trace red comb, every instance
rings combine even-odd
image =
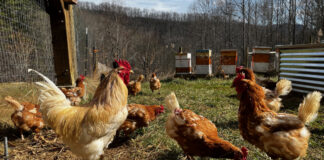
[[[81,79],[85,79],[85,76],[81,74],[80,77]]]
[[[119,66],[123,66],[123,67],[128,69],[131,70],[131,67],[128,61],[126,60],[118,60],[120,61],[115,60],[118,64]]]
[[[248,149],[246,147],[242,147],[241,150],[243,154],[243,160],[246,160],[248,153]]]
[[[162,105],[160,105],[161,110],[164,110],[164,106]]]
[[[238,73],[242,68],[243,70],[243,66],[238,66],[240,67],[236,67],[236,73]]]

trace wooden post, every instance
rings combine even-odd
[[[89,50],[88,47],[88,27],[86,27],[86,48],[85,63],[85,69],[84,67],[85,71],[85,74],[87,77],[88,73],[88,66],[89,68],[88,64],[89,66],[88,59]]]
[[[319,29],[318,34],[318,38],[317,43],[320,43],[321,42],[321,38],[323,35],[322,29]]]
[[[74,24],[72,4],[76,4],[76,0],[52,0],[47,2],[49,3],[47,10],[48,14],[49,12],[51,22],[52,40],[53,44],[54,60],[55,69],[57,80],[57,85],[74,85],[75,81],[75,78],[77,74],[76,52],[75,41]]]
[[[97,53],[98,49],[97,51],[95,47],[93,47],[93,72],[94,74],[96,67],[97,69],[96,65],[97,67]]]
[[[246,50],[245,59],[244,60],[246,65],[244,66],[247,68],[249,68],[248,63],[248,59],[249,47],[247,47]]]

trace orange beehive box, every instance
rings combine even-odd
[[[225,74],[235,74],[235,70],[237,62],[237,50],[233,49],[224,49],[226,50],[221,50],[221,58],[220,63],[222,67],[223,71],[224,69]]]
[[[196,53],[196,63],[195,74],[200,75],[208,75],[212,74],[212,67],[211,52],[213,52],[209,49],[204,49],[200,50],[197,50]]]
[[[270,57],[273,53],[271,52],[271,48],[269,47],[254,47],[252,51],[252,68],[254,72],[266,73],[267,72],[271,70],[270,65]]]

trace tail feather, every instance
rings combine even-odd
[[[48,78],[39,72],[35,70],[31,69],[28,69],[28,72],[34,72],[40,76],[46,81],[44,82],[36,82],[37,85],[41,87],[40,88],[41,93],[39,97],[39,99],[41,106],[45,101],[46,106],[50,106],[53,104],[55,104],[61,106],[68,106],[70,105],[70,101],[66,99],[66,97],[62,91]]]
[[[174,92],[173,92],[165,98],[165,103],[168,109],[172,111],[174,111],[176,109],[180,109],[180,107],[178,101]]]
[[[292,89],[291,81],[290,81],[286,79],[281,79],[276,85],[275,91],[275,95],[276,97],[283,96],[289,94]]]
[[[55,82],[53,82],[48,78],[39,72],[35,70],[31,69],[28,69],[28,73],[29,72],[33,71],[34,72],[43,78],[48,84],[45,84],[45,87],[44,85],[40,85],[39,83],[37,84],[43,87],[52,89],[54,91],[58,94],[63,95],[61,96],[65,96],[61,90],[53,83]]]
[[[5,100],[6,101],[14,107],[16,111],[22,111],[24,108],[24,106],[20,104],[20,103],[10,96],[7,96],[4,98]]]
[[[137,80],[137,82],[142,82],[144,78],[144,75],[140,75]]]
[[[322,96],[320,92],[316,91],[310,93],[304,98],[303,102],[299,105],[298,112],[298,116],[300,120],[307,124],[311,122],[316,119],[318,112],[319,106],[320,108],[320,103]]]

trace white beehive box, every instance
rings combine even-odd
[[[178,53],[177,55],[176,53],[175,60],[175,65],[176,73],[177,75],[190,74],[192,73],[191,57],[191,53]]]

